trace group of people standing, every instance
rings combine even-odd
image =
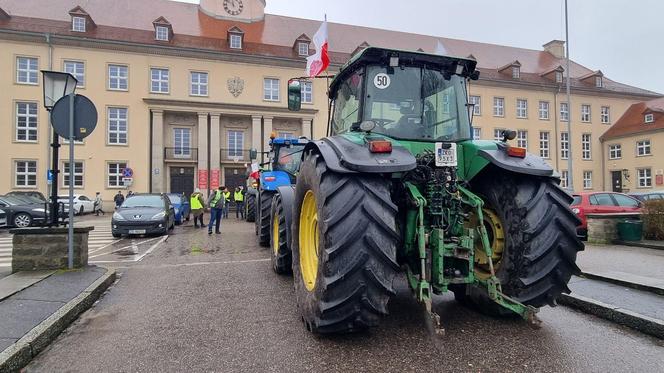
[[[203,219],[206,205],[210,210],[210,219],[207,226],[208,230],[208,234],[212,234],[214,226],[216,234],[220,234],[220,225],[223,218],[228,218],[228,212],[231,202],[234,202],[236,207],[236,218],[245,218],[244,201],[244,188],[241,186],[237,188],[233,194],[231,201],[231,193],[226,186],[220,186],[217,190],[213,190],[207,198],[207,203],[202,193],[198,187],[190,197],[190,204],[191,210],[194,220],[194,227],[206,228]]]

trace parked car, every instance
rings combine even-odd
[[[0,228],[8,226],[7,225],[7,215],[5,211],[1,209],[0,210]]]
[[[180,226],[185,219],[189,221],[190,208],[190,204],[188,199],[183,194],[173,193],[166,194],[174,208],[175,214],[175,224]]]
[[[124,235],[150,235],[155,234],[160,235],[167,234],[169,230],[174,228],[175,224],[175,211],[168,197],[164,194],[135,194],[130,198],[126,199],[113,215],[112,220],[112,233],[113,237],[118,238]]]
[[[639,200],[622,193],[610,192],[583,192],[573,195],[574,199],[571,206],[573,211],[581,220],[581,224],[577,228],[577,234],[582,237],[587,237],[587,219],[585,215],[595,213],[614,213],[641,212],[642,204]]]
[[[74,214],[81,215],[86,213],[90,213],[94,212],[94,201],[88,198],[87,196],[75,194],[74,197]],[[68,211],[69,203],[69,196],[58,196],[58,201],[64,204],[66,210]]]
[[[654,191],[634,192],[630,192],[629,195],[643,202],[645,202],[651,200],[664,200],[664,190],[659,190],[661,191]]]
[[[6,194],[7,196],[11,196],[16,197],[22,199],[26,199],[26,197],[30,200],[35,200],[38,202],[43,203],[47,202],[47,199],[41,192],[37,191],[13,191]]]
[[[42,203],[28,203],[21,199],[10,196],[0,196],[0,207],[6,214],[7,225],[10,226],[20,228],[25,228],[36,224],[40,224],[46,221],[47,215],[44,204]]]

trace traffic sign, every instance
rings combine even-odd
[[[125,178],[133,178],[133,171],[131,168],[127,167],[122,170],[122,176]]]
[[[47,170],[47,184],[50,185],[53,183],[54,179],[54,174],[53,170],[49,170],[51,169]]]
[[[98,117],[96,108],[90,99],[81,95],[75,95],[74,104],[74,131],[73,136],[75,140],[81,141],[92,133],[96,127]],[[51,120],[53,128],[58,135],[65,139],[70,139],[70,96],[65,96],[57,101],[51,113]]]

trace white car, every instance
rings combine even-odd
[[[74,195],[74,213],[78,215],[94,212],[94,201],[90,199],[84,195]],[[68,210],[69,196],[59,196],[58,199],[59,202],[64,203],[65,210]]]
[[[0,227],[6,227],[7,225],[7,215],[4,210],[0,209]]]

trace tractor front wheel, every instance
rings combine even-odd
[[[272,199],[275,193],[271,191],[261,191],[259,195],[260,195],[259,207],[256,211],[258,215],[256,218],[257,229],[257,233],[259,237],[259,244],[264,247],[268,247],[270,243],[270,224]]]
[[[577,238],[576,227],[580,221],[570,209],[571,197],[559,187],[555,179],[512,173],[493,168],[478,179],[472,181],[473,191],[485,201],[484,224],[488,231],[493,253],[493,261],[496,275],[501,282],[503,293],[526,305],[540,307],[548,304],[554,306],[561,293],[570,293],[567,284],[572,275],[581,272],[575,263],[577,252],[584,249],[583,243]],[[512,313],[492,302],[484,289],[472,286],[452,288],[457,299],[473,306],[486,313],[494,315],[508,315]],[[481,244],[476,244],[475,273],[480,280],[490,276],[487,258],[481,251]]]
[[[255,194],[251,194],[247,193],[246,196],[246,221],[249,222],[255,222],[256,216],[256,198]]]
[[[399,268],[396,261],[396,245],[398,241],[396,222],[397,206],[390,200],[390,181],[378,175],[356,174],[339,174],[328,169],[323,158],[318,153],[309,153],[305,157],[301,166],[295,193],[295,202],[292,247],[292,266],[297,303],[307,330],[317,333],[347,333],[377,325],[381,316],[388,314],[387,303],[395,293],[393,282]]]
[[[271,233],[270,237],[271,243],[271,263],[274,271],[279,274],[287,274],[291,272],[291,252],[287,240],[287,229],[283,206],[280,194],[276,194],[273,199],[271,210]]]

